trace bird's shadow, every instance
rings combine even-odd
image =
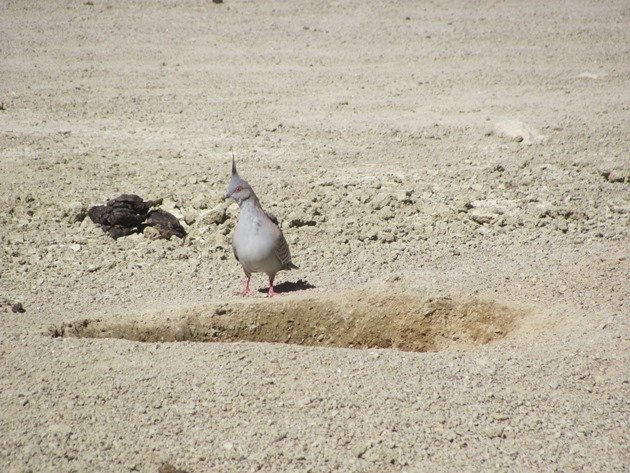
[[[300,279],[295,282],[286,281],[281,283],[274,286],[274,289],[279,293],[283,293],[296,292],[298,291],[312,289],[317,287],[304,280]],[[268,288],[262,288],[257,291],[261,293],[266,293],[268,290]]]

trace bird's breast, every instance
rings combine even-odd
[[[251,222],[254,233],[256,234],[260,233],[260,230],[262,225],[262,221],[260,218],[254,217]]]

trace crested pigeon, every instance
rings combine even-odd
[[[240,208],[239,217],[233,237],[232,244],[234,255],[241,264],[245,273],[245,289],[239,294],[244,296],[250,293],[249,283],[252,273],[263,272],[267,274],[269,278],[268,296],[271,297],[275,294],[273,284],[274,278],[279,271],[284,270],[299,269],[292,262],[288,244],[279,226],[276,217],[268,213],[262,208],[258,198],[249,184],[238,175],[235,161],[233,156],[231,178],[224,199],[231,198],[237,202]]]

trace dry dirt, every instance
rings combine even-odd
[[[627,2],[239,2],[3,1],[0,6],[0,462],[2,472],[121,471],[626,471],[630,462],[629,356],[630,250],[630,9]],[[220,201],[229,177],[231,149],[265,207],[279,217],[299,270],[279,274],[277,283],[286,294],[267,300],[263,275],[254,276],[255,295],[243,300],[234,295],[244,282],[228,243],[238,212]],[[113,240],[85,217],[87,208],[123,193],[164,200],[164,208],[185,222],[188,239],[164,241],[151,231]]]
[[[208,342],[243,341],[285,343],[313,346],[328,346],[358,348],[393,348],[418,352],[442,350],[448,348],[470,348],[501,338],[511,331],[519,318],[526,314],[494,304],[475,300],[455,304],[450,298],[438,300],[420,298],[416,295],[398,293],[391,294],[367,291],[356,293],[337,293],[328,297],[301,298],[283,297],[268,301],[221,304],[167,312],[100,319],[85,319],[50,328],[51,337],[117,338],[146,342],[166,342],[185,341]]]

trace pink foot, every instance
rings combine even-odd
[[[251,293],[250,286],[249,288],[250,278],[251,276],[246,274],[245,287],[242,291],[237,294],[241,296],[241,297],[245,297],[247,295]]]
[[[274,276],[269,277],[269,290],[267,291],[267,295],[268,297],[272,297],[278,294],[282,294],[279,292],[277,292],[273,290],[273,282],[275,274],[274,275]]]
[[[272,297],[276,294],[277,294],[274,290],[273,282],[274,278],[275,277],[270,277],[269,280],[269,286],[268,293],[268,297]]]

